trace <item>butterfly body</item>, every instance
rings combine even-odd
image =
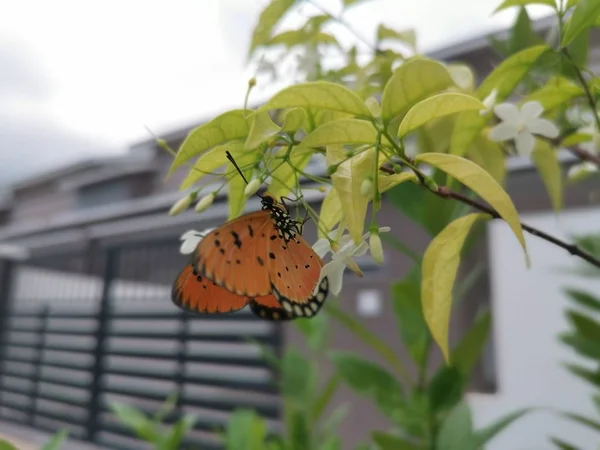
[[[175,304],[184,309],[211,314],[237,311],[248,304],[253,313],[265,319],[282,320],[315,316],[327,297],[329,286],[327,277],[320,281],[320,273],[323,262],[301,235],[300,222],[292,219],[284,203],[278,203],[270,194],[263,194],[262,199],[262,209],[242,216],[227,223],[207,234],[200,242],[193,253],[193,260],[179,275],[173,286],[172,299]]]

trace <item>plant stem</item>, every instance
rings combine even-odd
[[[594,118],[598,130],[600,133],[600,116],[598,113],[596,100],[594,96],[590,90],[588,85],[580,69],[577,65],[573,60],[568,51],[566,47],[562,49],[564,54],[570,61],[575,71],[577,77],[586,95],[589,104],[592,109]]]
[[[600,260],[589,253],[580,248],[576,245],[570,244],[544,232],[521,222],[521,227],[530,234],[538,237],[564,249],[572,255],[583,259],[593,265],[600,268]],[[453,199],[470,206],[480,211],[487,213],[495,219],[501,219],[500,214],[494,209],[484,204],[480,203],[452,190],[446,186],[439,186],[435,191],[422,184],[420,184],[438,196],[448,199]],[[392,169],[385,167],[379,167],[383,171],[390,174],[396,173]]]

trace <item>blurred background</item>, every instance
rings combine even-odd
[[[171,218],[166,213],[181,194],[177,189],[184,175],[180,172],[165,180],[172,157],[156,145],[152,131],[176,149],[190,130],[226,110],[243,106],[248,81],[256,72],[258,62],[247,58],[253,28],[267,2],[255,0],[86,2],[57,0],[5,2],[0,15],[0,309],[4,335],[0,351],[0,434],[22,440],[22,448],[36,448],[53,432],[66,426],[71,432],[66,448],[147,448],[113,418],[107,405],[116,399],[154,411],[174,388],[182,395],[179,406],[201,417],[189,438],[201,448],[220,448],[214,432],[237,406],[248,406],[276,425],[281,419],[281,398],[270,382],[273,373],[246,339],[250,337],[281,353],[289,345],[304,346],[302,334],[292,326],[260,322],[245,311],[230,318],[187,318],[170,304],[171,283],[186,260],[178,253],[180,235],[190,228],[201,229],[221,224],[228,214],[225,196],[200,217],[193,210]],[[527,236],[533,267],[526,270],[515,241],[504,223],[490,223],[464,266],[466,272],[485,267],[454,314],[450,335],[455,341],[482,308],[492,309],[491,338],[470,382],[467,395],[477,427],[522,407],[545,406],[592,414],[591,388],[564,370],[562,362],[579,361],[556,337],[566,329],[564,285],[574,280],[567,269],[574,264],[563,251]],[[468,63],[480,80],[503,59],[490,45],[489,35],[506,39],[519,10],[510,9],[491,15],[499,0],[371,0],[350,8],[344,17],[368,42],[379,24],[416,31],[418,52],[443,61]],[[596,180],[569,188],[559,219],[554,213],[543,184],[530,162],[513,156],[507,160],[507,188],[524,221],[562,237],[599,231],[600,209],[590,203],[589,191],[598,188]],[[397,338],[397,326],[390,304],[390,284],[410,270],[410,258],[390,250],[384,267],[360,259],[365,278],[348,275],[339,305],[408,359]],[[591,430],[542,411],[519,420],[486,447],[491,450],[548,450],[551,435],[564,435],[586,450],[598,443]],[[374,429],[386,429],[387,419],[369,402],[343,387],[335,394],[333,405],[348,403],[351,410],[338,429],[346,449],[354,448]],[[386,202],[379,221],[421,255],[431,237],[396,208]],[[277,81],[259,77],[249,103],[254,106],[296,80],[293,64]],[[345,329],[335,325],[330,346],[368,356],[370,350]],[[535,29],[542,34],[552,31],[548,8],[535,5],[527,9]],[[589,68],[597,73],[600,62],[600,39],[596,28],[590,40]],[[301,23],[316,10],[309,3],[285,19],[288,27]],[[337,23],[331,24],[341,44],[361,42]],[[576,284],[597,293],[600,283],[593,277]],[[317,3],[331,12],[340,9],[338,0],[321,0]],[[322,174],[325,163],[317,158],[306,171]],[[561,154],[561,162],[567,168],[574,159]],[[322,195],[308,196],[317,209]],[[308,230],[308,241],[315,242],[315,229]],[[430,366],[441,362],[437,353]]]

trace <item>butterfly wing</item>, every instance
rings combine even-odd
[[[194,254],[194,267],[196,271],[217,284],[236,294],[246,297],[254,297],[267,295],[271,293],[271,288],[267,264],[268,247],[266,243],[274,226],[269,211],[263,210],[244,215],[227,223],[208,234],[199,244]]]
[[[182,309],[190,311],[211,314],[233,312],[241,309],[248,303],[248,299],[230,292],[197,273],[191,263],[181,271],[173,285],[172,292],[172,302]]]

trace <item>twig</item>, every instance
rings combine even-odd
[[[600,168],[600,155],[593,154],[579,147],[568,147],[567,149],[581,160],[593,163]]]
[[[572,58],[566,47],[562,49],[562,50],[565,55],[571,63],[575,71],[577,77],[586,95],[589,104],[592,109],[593,115],[598,129],[600,132],[600,117],[597,110],[597,105],[596,100],[594,96],[591,92],[587,83],[581,71],[577,65]]]
[[[521,223],[522,229],[531,234],[547,241],[569,252],[570,254],[581,258],[593,265],[600,268],[600,260],[580,248],[576,245],[567,243],[557,238],[526,224]],[[446,186],[439,186],[437,190],[433,190],[422,184],[421,185],[440,197],[449,199],[453,199],[470,206],[491,216],[495,219],[501,219],[500,215],[496,210],[491,207],[472,199],[452,190]],[[395,174],[394,170],[384,166],[380,168],[384,173]]]

